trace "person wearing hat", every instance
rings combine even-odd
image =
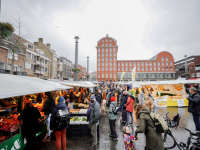
[[[89,107],[86,116],[87,114],[87,121],[89,121],[89,125],[87,126],[91,129],[92,139],[92,147],[89,148],[89,150],[92,149],[90,150],[97,148],[97,124],[99,120],[100,116],[100,106],[98,102],[97,103],[96,98],[93,94],[90,98],[91,103]]]
[[[111,101],[111,97],[114,96],[115,96],[112,89],[110,89],[109,94],[107,96],[107,107],[109,108]]]
[[[117,141],[118,136],[116,132],[115,123],[117,118],[117,114],[116,105],[117,105],[115,99],[115,97],[111,97],[111,103],[109,109],[109,122],[111,133],[109,136],[113,138],[113,141]]]
[[[63,96],[60,96],[58,99],[58,103],[54,108],[51,116],[50,125],[51,131],[53,128],[55,132],[56,142],[56,150],[60,150],[61,148],[61,142],[62,144],[62,150],[66,150],[66,130],[68,126],[68,125],[65,126],[61,128],[59,128],[53,124],[55,124],[56,115],[58,111],[58,110],[62,109],[66,109],[64,108],[68,109],[69,112],[69,109],[66,105],[65,100]],[[69,114],[69,119],[70,117],[70,112]]]

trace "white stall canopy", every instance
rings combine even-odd
[[[94,84],[90,82],[80,81],[60,81],[59,83],[63,85],[71,86],[78,87],[96,87],[96,85],[94,85]]]

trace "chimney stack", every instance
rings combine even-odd
[[[39,38],[39,43],[43,43],[43,38]]]
[[[49,43],[47,43],[47,45],[50,49],[51,48],[51,44]]]

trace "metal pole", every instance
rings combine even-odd
[[[20,105],[19,103],[20,107],[18,108],[20,108],[19,112],[20,110],[20,122],[19,131],[21,134],[22,127],[22,123],[21,125],[22,121],[22,117],[23,103],[23,96],[20,96]]]
[[[78,78],[77,67],[78,69],[78,41],[79,37],[77,35],[75,38],[76,47],[75,45],[75,70],[74,74],[75,72],[74,79],[76,82]]]
[[[89,56],[87,56],[87,81],[89,81],[89,75],[88,77],[89,73]]]
[[[189,80],[188,70],[187,61],[187,55],[183,56],[185,57],[185,76],[186,80]]]

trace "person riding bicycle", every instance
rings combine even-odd
[[[136,134],[141,133],[145,133],[146,139],[146,150],[164,150],[164,146],[163,142],[162,133],[158,133],[153,127],[154,127],[154,124],[152,118],[150,116],[150,109],[146,107],[142,104],[138,104],[136,108],[134,120],[135,121],[139,123],[137,129],[135,126],[135,132]]]

